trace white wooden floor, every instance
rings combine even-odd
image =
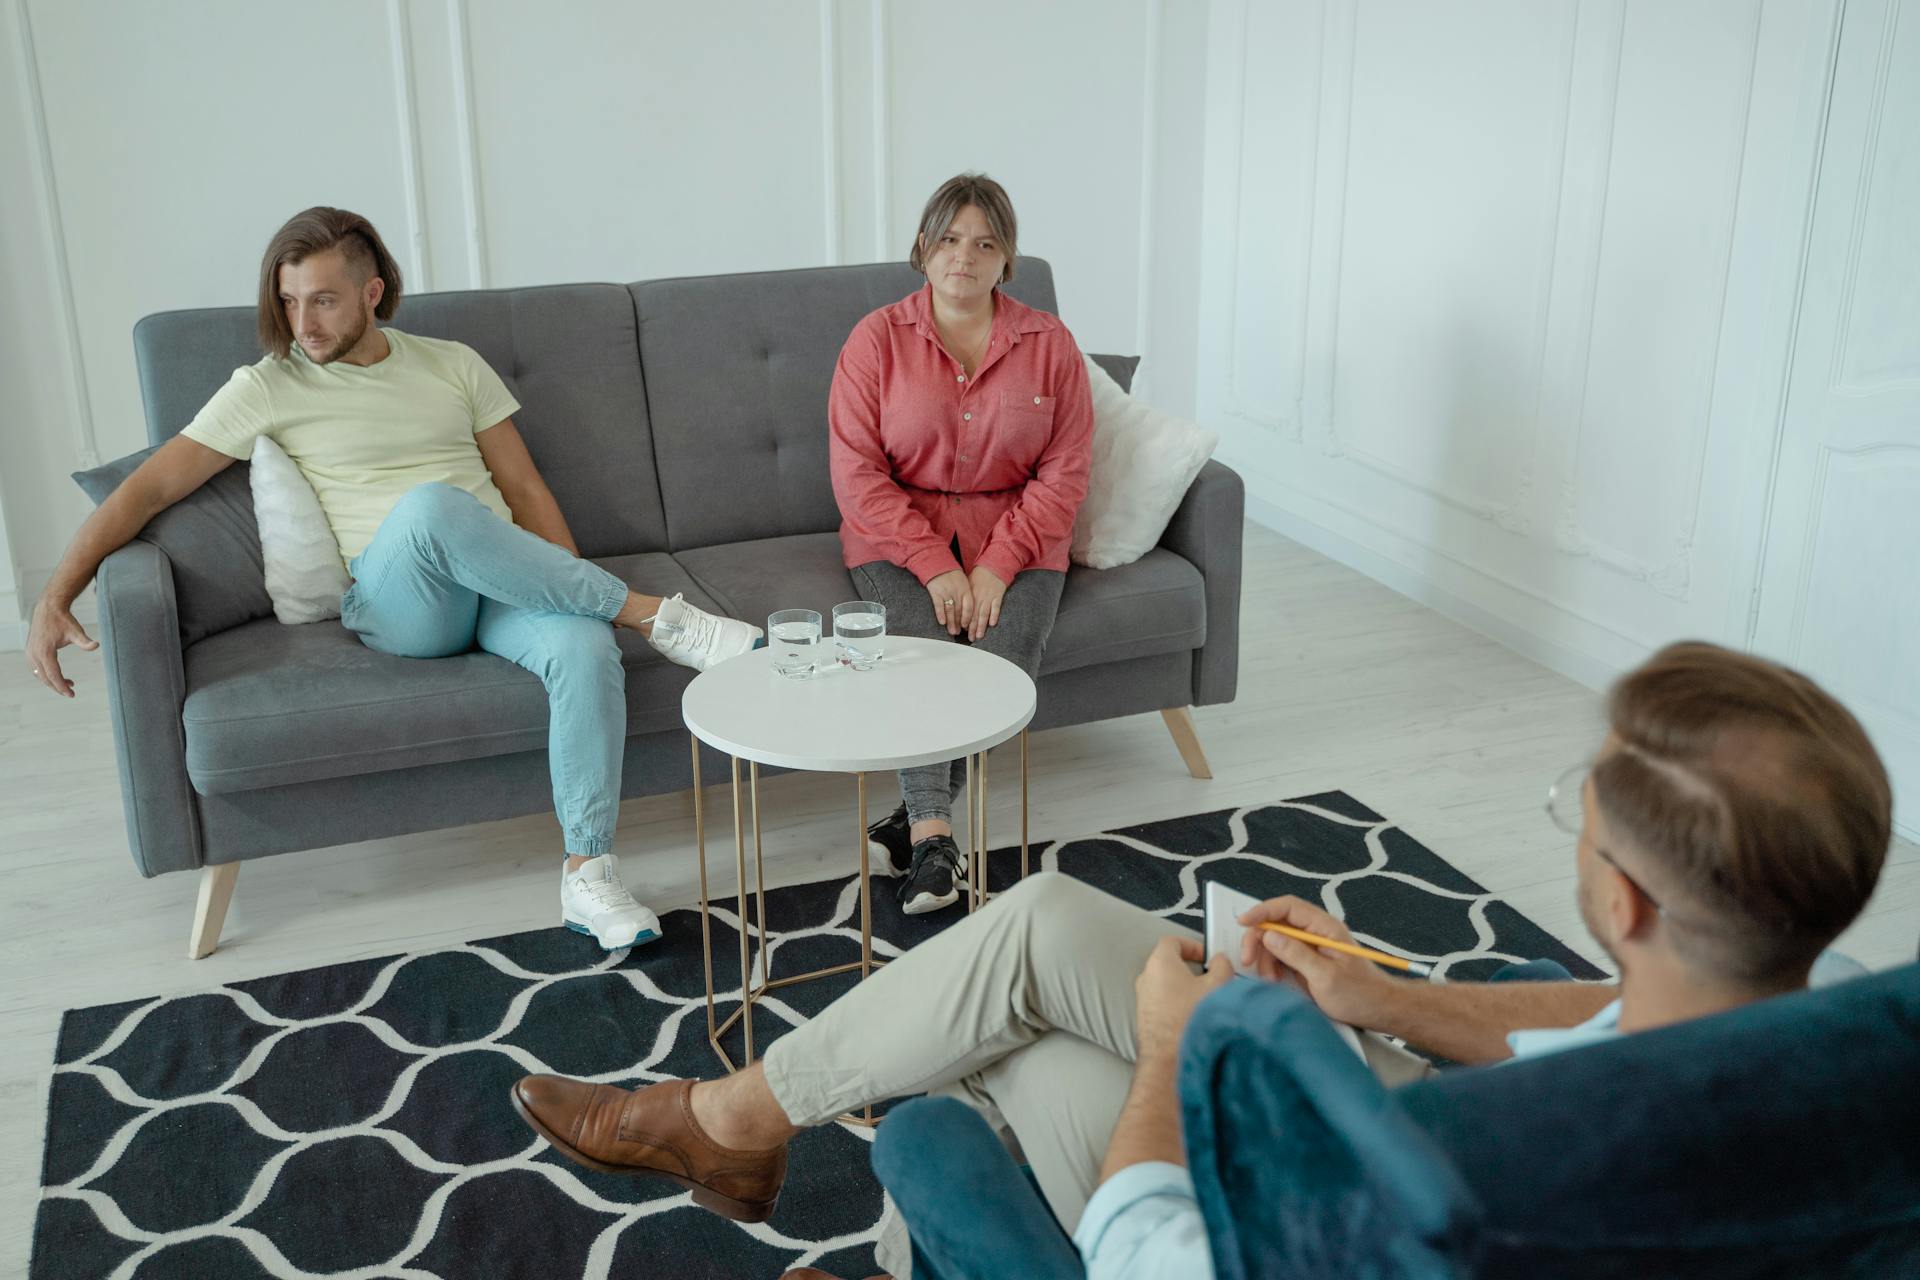
[[[1589,753],[1600,735],[1597,695],[1343,567],[1257,526],[1248,525],[1239,700],[1194,713],[1215,779],[1190,779],[1157,715],[1037,734],[1032,741],[1032,818],[1035,837],[1059,836],[1339,787],[1372,806],[1583,953],[1599,958],[1577,922],[1569,841],[1543,815],[1543,790],[1562,768]],[[548,925],[556,919],[558,830],[550,815],[270,859],[243,867],[220,951],[199,963],[184,958],[197,878],[184,873],[143,881],[128,858],[98,655],[70,659],[80,698],[62,702],[33,682],[19,654],[0,655],[0,970],[8,974],[0,1011],[0,1275],[24,1274],[36,1200],[50,1060],[63,1008],[197,989],[256,976]],[[764,783],[770,884],[813,879],[850,861],[852,782],[844,777],[787,776]],[[626,804],[617,843],[628,885],[660,911],[694,901],[691,801],[685,793]],[[1872,904],[1841,945],[1876,968],[1911,959],[1920,933],[1920,849],[1901,843]],[[1011,759],[996,756],[996,832],[1015,837]],[[710,811],[725,816],[723,789],[711,793]]]

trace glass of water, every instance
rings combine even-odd
[[[816,665],[816,651],[822,636],[822,618],[819,612],[805,609],[790,609],[773,612],[768,619],[768,635],[772,669],[777,673],[790,678],[806,678],[812,674]]]
[[[874,601],[851,601],[836,605],[832,611],[834,637],[840,663],[857,671],[871,670],[883,656],[886,631],[885,606]]]

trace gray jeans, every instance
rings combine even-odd
[[[1002,600],[1000,622],[988,630],[975,646],[1013,663],[1035,678],[1045,646],[1054,624],[1065,576],[1061,571],[1029,569],[1018,574]],[[929,639],[952,639],[935,618],[931,596],[913,573],[887,561],[873,561],[850,569],[851,578],[863,598],[885,605],[888,634]],[[952,805],[966,776],[964,759],[901,770],[899,779],[910,822],[934,820],[952,822]],[[938,708],[929,708],[928,715],[939,715]]]

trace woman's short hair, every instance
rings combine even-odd
[[[375,228],[365,217],[345,210],[317,205],[289,219],[272,238],[263,256],[258,293],[258,332],[263,349],[282,360],[288,356],[293,337],[280,297],[278,271],[283,264],[299,264],[314,254],[338,248],[362,283],[376,274],[384,281],[384,291],[375,308],[376,319],[390,319],[402,295],[401,272]]]
[[[1855,716],[1806,676],[1775,663],[1701,641],[1668,645],[1614,686],[1607,702],[1613,744],[1591,771],[1595,798],[1609,829],[1641,854],[1650,889],[1667,909],[1677,953],[1706,972],[1752,984],[1797,978],[1863,908],[1874,888],[1891,840],[1891,787],[1883,764]]]
[[[1000,284],[1014,279],[1017,248],[1017,220],[1009,197],[1002,185],[981,173],[962,173],[944,182],[933,194],[924,208],[908,261],[912,268],[925,274],[927,249],[938,242],[964,207],[970,204],[981,210],[992,234],[1007,257]]]

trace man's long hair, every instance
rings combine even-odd
[[[371,223],[363,216],[338,208],[315,206],[293,216],[275,233],[263,256],[258,293],[258,332],[263,349],[278,359],[287,358],[294,338],[280,299],[279,270],[284,263],[299,264],[312,255],[338,248],[361,282],[378,275],[384,282],[384,293],[374,309],[377,320],[391,319],[402,295],[401,271]]]

